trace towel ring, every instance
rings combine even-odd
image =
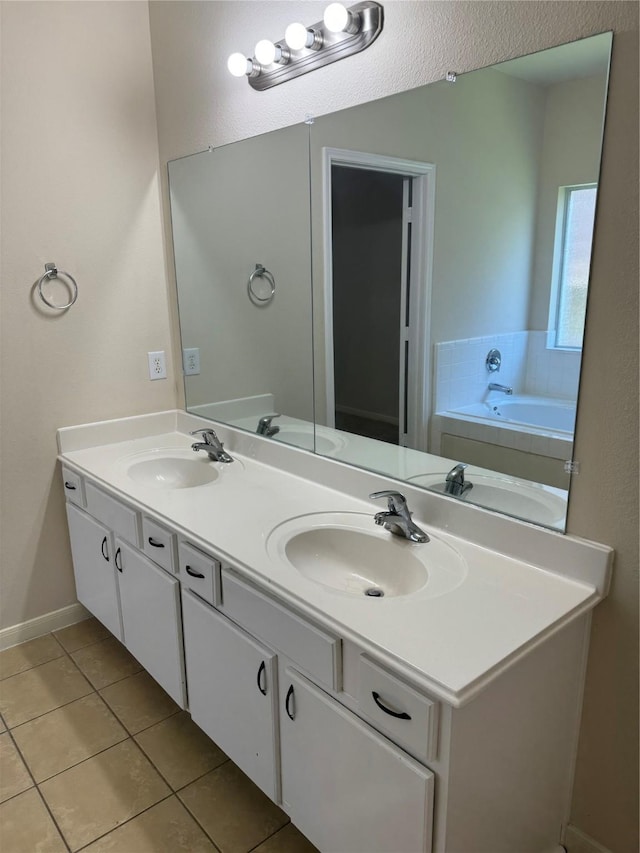
[[[262,264],[256,264],[254,272],[249,276],[248,283],[248,294],[251,301],[255,304],[262,305],[266,305],[273,299],[275,292],[275,281],[273,276]],[[254,281],[257,279],[264,279],[268,285],[269,291],[266,296],[260,296],[254,289]]]
[[[67,272],[58,269],[54,263],[45,263],[45,274],[39,279],[37,287],[40,298],[47,306],[55,310],[65,310],[69,308],[76,302],[78,295],[78,287],[74,278]],[[49,301],[43,293],[42,286],[44,282],[57,278],[60,275],[66,277],[71,283],[72,296],[69,302],[64,305],[57,305]]]

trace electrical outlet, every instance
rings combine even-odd
[[[185,375],[195,375],[200,373],[200,361],[199,348],[183,348],[183,367]]]
[[[159,351],[157,352],[149,352],[148,356],[149,378],[152,380],[165,379],[167,378],[165,357],[165,351]]]

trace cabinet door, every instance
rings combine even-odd
[[[116,538],[114,562],[119,574],[118,578],[122,613],[124,644],[149,673],[181,707],[185,707],[184,669],[178,580],[155,566],[145,555]]]
[[[111,531],[75,506],[67,503],[67,514],[77,594],[77,599],[121,641],[123,636],[117,583],[113,557],[113,544]]]
[[[294,670],[287,668],[281,688],[280,724],[282,801],[294,824],[324,853],[424,853],[431,850],[431,836],[433,797],[433,774],[419,764]]]
[[[189,689],[189,708],[193,719],[269,797],[277,801],[279,797],[277,765],[277,702],[276,655],[189,591],[183,590],[183,612],[186,667]]]

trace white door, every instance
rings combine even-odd
[[[324,853],[424,853],[431,850],[431,836],[433,801],[433,774],[294,670],[287,668],[280,692],[282,801],[294,824]]]
[[[156,566],[144,554],[116,538],[115,543],[114,563],[119,573],[118,577],[122,614],[124,641],[127,648],[164,690],[182,707],[186,706],[185,697],[184,669],[178,580]]]
[[[100,620],[114,636],[121,640],[123,636],[116,575],[113,559],[113,543],[111,531],[75,506],[67,503],[67,514],[77,594],[77,598],[94,616]]]
[[[277,671],[275,654],[186,589],[183,593],[183,619],[186,666],[189,689],[189,708],[193,719],[267,795],[276,801],[280,800],[277,767]]]

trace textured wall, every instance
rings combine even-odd
[[[158,159],[147,5],[137,2],[2,2],[2,18],[2,461],[2,610],[1,627],[9,627],[76,601],[56,455],[55,430],[61,426],[170,408],[176,400],[173,380],[149,382],[145,352],[170,348],[158,185]],[[54,314],[33,298],[32,286],[50,260],[77,277],[79,300],[67,313]]]
[[[321,19],[324,3],[312,2],[150,2],[160,150],[162,160],[302,121],[307,113],[319,115],[443,78],[447,69],[465,71],[607,30],[614,30],[613,60],[587,332],[576,453],[583,467],[574,484],[569,519],[569,532],[605,542],[617,549],[615,575],[610,597],[595,612],[572,815],[572,822],[615,853],[637,852],[638,504],[633,472],[637,472],[638,304],[638,5],[634,2],[429,2],[385,2],[385,31],[368,51],[261,94],[226,73],[226,57],[236,49],[249,53],[259,37],[280,38],[290,20],[300,17],[308,24]]]

